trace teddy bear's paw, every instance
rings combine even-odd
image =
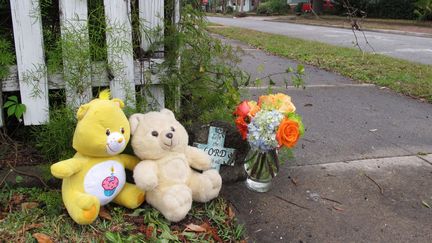
[[[83,194],[76,198],[77,205],[80,209],[84,210],[88,210],[92,208],[92,207],[97,204],[98,206],[100,203],[99,201],[95,196],[87,194]]]
[[[76,204],[71,205],[68,209],[68,211],[73,219],[78,223],[81,224],[90,224],[95,220],[98,215],[100,207],[100,205],[99,201],[95,196],[83,194],[76,198]]]
[[[147,179],[141,178],[143,179],[139,179],[136,177],[134,177],[135,183],[137,187],[144,191],[151,191],[155,189],[158,185],[158,180],[156,176],[152,177],[147,177]]]
[[[163,197],[163,201],[165,210],[161,210],[164,216],[169,220],[173,222],[177,222],[183,219],[187,214],[191,208],[192,202],[192,194],[191,189],[184,185],[175,185],[168,189]]]
[[[222,180],[219,174],[216,170],[208,170],[200,174],[198,174],[191,186],[193,191],[193,198],[195,201],[202,202],[207,202],[214,198],[218,196],[222,184]]]
[[[143,163],[139,163],[135,168],[133,173],[134,181],[137,187],[144,191],[151,191],[155,189],[158,185],[158,179],[156,173],[151,173],[154,171],[149,168],[149,164]]]
[[[204,172],[203,173],[211,182],[212,186],[212,190],[217,190],[217,193],[219,193],[220,188],[221,190],[222,183],[222,179],[220,175],[216,170],[212,169]]]
[[[58,163],[56,163],[51,166],[51,174],[57,178],[65,178],[70,177],[74,173],[72,168],[66,164]]]

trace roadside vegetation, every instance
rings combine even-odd
[[[19,188],[13,189],[4,186],[0,191],[0,242],[48,242],[186,242],[239,242],[243,239],[244,229],[242,225],[237,225],[233,210],[225,200],[218,198],[206,204],[195,203],[187,218],[178,223],[168,223],[158,211],[146,205],[134,210],[127,209],[110,204],[102,209],[97,220],[91,225],[77,225],[68,215],[62,204],[61,193],[55,190],[44,190],[37,188]]]
[[[310,41],[279,35],[260,32],[246,29],[231,27],[207,27],[212,32],[223,35],[229,38],[240,40],[253,46],[274,54],[296,60],[302,63],[313,65],[323,69],[339,73],[344,76],[349,77],[360,82],[376,84],[376,85],[387,87],[395,91],[409,96],[426,100],[432,103],[432,69],[430,65],[418,64],[378,54],[366,53],[354,48],[339,47],[314,41]]]
[[[406,32],[413,32],[429,34],[432,36],[432,21],[418,21],[414,20],[392,19],[365,18],[358,21],[359,28],[364,30],[365,29],[377,29],[394,30]],[[327,26],[345,28],[352,29],[352,22],[349,18],[340,16],[329,15],[325,15],[317,17],[311,14],[306,15],[302,15],[298,16],[294,15],[288,15],[276,17],[270,21],[280,22],[284,22],[300,24],[307,24],[323,26]]]

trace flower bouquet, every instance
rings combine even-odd
[[[246,183],[249,188],[256,191],[263,192],[270,190],[272,178],[276,176],[279,170],[278,150],[283,149],[291,150],[296,144],[298,140],[304,133],[304,127],[301,120],[301,116],[295,113],[296,108],[291,101],[291,96],[279,93],[275,94],[265,95],[260,97],[257,104],[255,101],[244,101],[238,105],[234,113],[236,117],[235,122],[239,132],[244,140],[247,140],[251,148],[245,159],[245,167],[248,177]]]

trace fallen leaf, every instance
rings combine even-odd
[[[146,233],[147,227],[146,225],[140,225],[137,230],[142,233]]]
[[[205,222],[199,226],[203,227],[202,228],[206,229],[207,232],[211,233],[212,236],[215,241],[219,242],[223,242],[221,238],[219,236],[217,232],[218,232],[217,229],[216,229],[209,224],[210,223]]]
[[[430,208],[432,207],[426,202],[422,200],[422,203],[425,207]]]
[[[185,231],[200,232],[206,232],[206,229],[201,226],[191,223],[187,225],[186,224],[186,228]]]
[[[333,207],[334,209],[338,211],[344,211],[346,210],[340,207],[334,206]]]
[[[23,201],[24,197],[22,194],[14,193],[11,198],[10,203],[13,204],[19,204]]]
[[[35,224],[37,223],[32,223],[34,224],[31,224],[25,227],[24,231],[26,231],[37,228],[40,228],[44,226],[45,225],[41,223]]]
[[[35,202],[25,202],[21,204],[22,211],[26,211],[30,209],[37,208],[39,205],[39,203]]]
[[[233,220],[232,219],[234,218],[235,214],[233,209],[229,206],[227,207],[228,209],[228,215],[229,219]]]
[[[296,186],[297,186],[297,181],[293,178],[290,179],[292,183]]]
[[[147,238],[147,239],[151,239],[153,234],[154,227],[152,226],[148,226],[146,230],[145,234]]]
[[[121,225],[114,225],[110,227],[109,231],[112,232],[121,232],[123,228],[122,227]]]
[[[304,104],[304,107],[312,107],[314,105],[310,103],[306,103],[308,104]]]
[[[112,220],[112,218],[110,214],[108,212],[104,207],[101,207],[99,213],[99,215],[100,217],[110,221]]]
[[[36,239],[38,243],[51,243],[53,242],[49,236],[45,234],[41,233],[34,233],[32,236]]]
[[[379,129],[371,129],[368,131],[373,132],[374,132],[378,130]]]

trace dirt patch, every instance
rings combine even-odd
[[[44,163],[45,161],[41,154],[32,145],[6,138],[3,136],[0,140],[0,169],[7,168],[11,166],[15,167],[17,166],[34,165],[38,165]]]

